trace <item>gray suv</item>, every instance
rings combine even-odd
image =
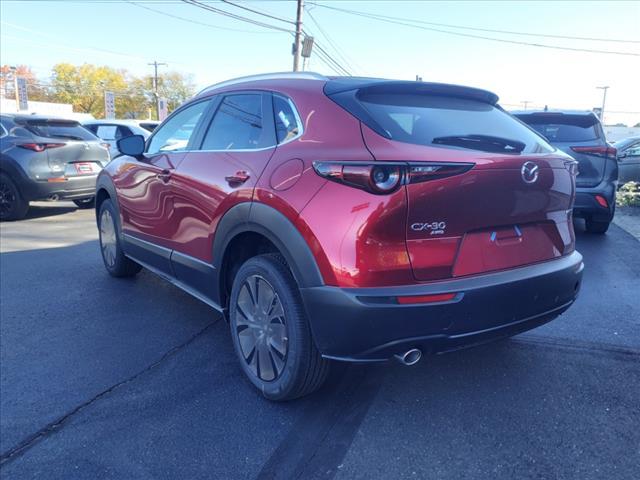
[[[2,114],[0,118],[0,220],[14,220],[23,218],[27,213],[30,201],[71,199],[80,208],[93,208],[97,175],[110,160],[108,149],[98,138],[75,121],[32,115],[10,115]]]
[[[616,149],[607,143],[600,121],[593,112],[588,111],[526,110],[511,113],[545,137],[552,145],[570,155],[578,162],[578,175],[576,181],[576,195],[574,209],[575,216],[584,218],[587,232],[603,234],[607,231],[615,211],[615,198],[618,176],[618,166],[616,156]]]

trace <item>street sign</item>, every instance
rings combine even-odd
[[[158,119],[159,121],[163,121],[168,115],[168,103],[167,99],[163,97],[159,97],[158,100]]]
[[[28,110],[28,104],[27,83],[25,77],[17,77],[17,92],[18,110],[23,111]]]
[[[104,91],[105,113],[105,119],[116,119],[115,104],[115,94],[110,91]]]

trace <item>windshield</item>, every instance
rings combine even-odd
[[[393,140],[415,144],[447,146],[447,148],[464,148],[485,151],[511,153],[544,153],[553,151],[552,147],[542,138],[513,117],[494,105],[474,100],[454,97],[418,94],[393,94],[363,93],[357,97],[373,118],[389,135]]]

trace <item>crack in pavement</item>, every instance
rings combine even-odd
[[[152,370],[171,357],[189,345],[215,325],[221,320],[219,319],[207,325],[184,342],[172,348],[163,354],[160,358],[132,376],[115,384],[74,408],[23,440],[16,445],[0,455],[0,466],[4,466],[27,451],[40,441],[49,435],[58,431],[64,426],[65,422],[75,415],[104,397],[123,386],[135,380],[146,373]]]

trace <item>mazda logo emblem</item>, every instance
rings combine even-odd
[[[523,164],[521,170],[521,175],[524,182],[528,184],[534,183],[537,181],[539,174],[539,166],[532,162],[528,161]]]

